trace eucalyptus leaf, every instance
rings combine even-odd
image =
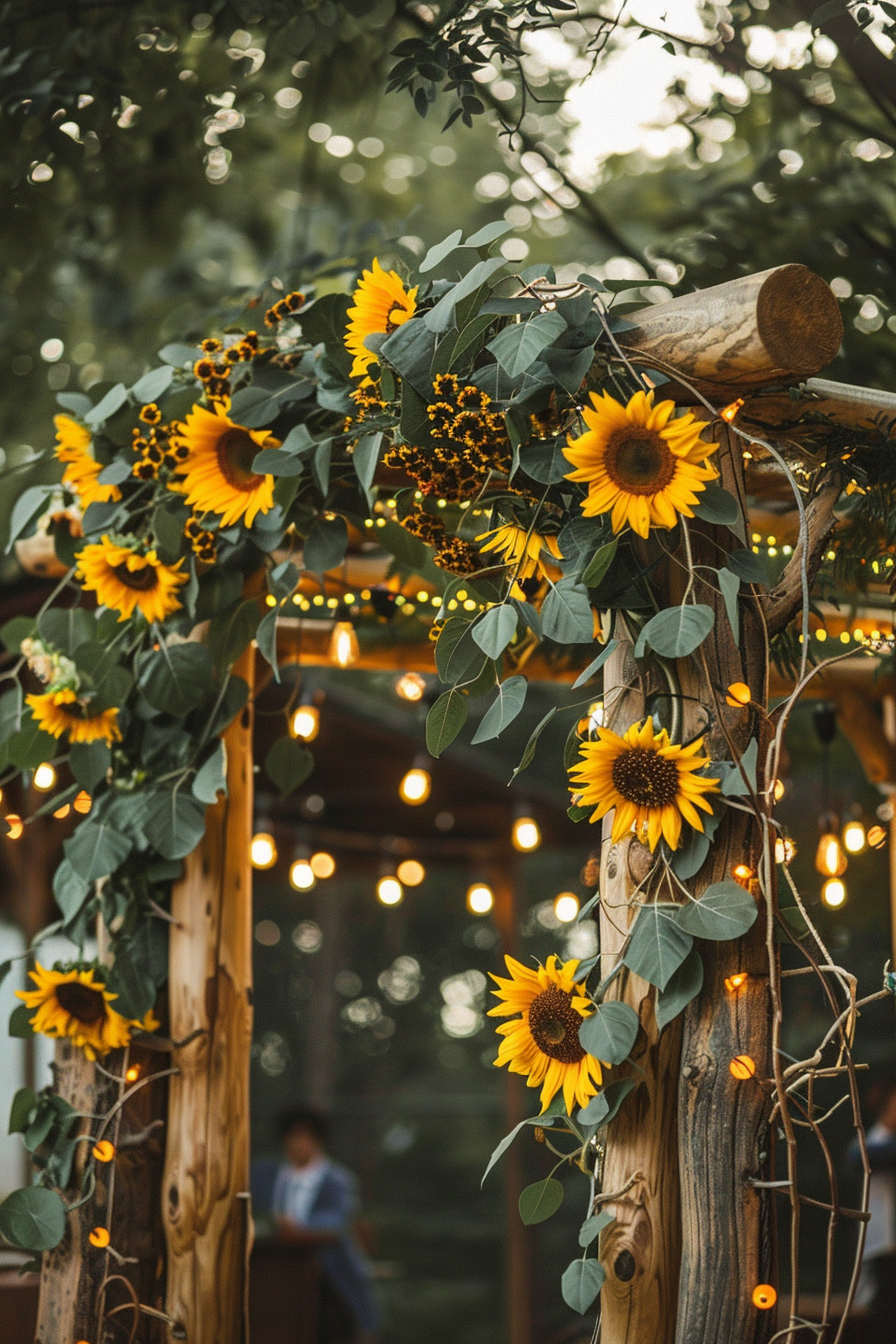
[[[10,515],[9,534],[6,551],[10,551],[14,543],[36,517],[45,510],[48,497],[54,488],[50,485],[38,485],[27,488],[16,500]]]
[[[418,268],[421,273],[426,273],[435,268],[451,254],[461,244],[462,234],[462,229],[457,229],[440,242],[430,247],[420,263]]]
[[[102,398],[84,417],[86,424],[95,428],[109,419],[124,405],[128,395],[127,389],[123,383],[118,383],[109,390]]]
[[[698,502],[694,509],[695,515],[704,521],[714,524],[735,527],[742,522],[741,506],[735,496],[722,487],[709,482],[699,496]]]
[[[90,794],[105,776],[111,763],[111,748],[104,742],[99,740],[87,743],[71,743],[69,750],[69,766],[78,784]]]
[[[343,563],[348,545],[348,531],[345,519],[339,515],[330,518],[318,517],[313,523],[303,546],[302,562],[304,568],[321,576]]]
[[[700,646],[714,627],[714,614],[711,607],[701,604],[683,604],[659,612],[642,628],[635,647],[635,656],[641,659],[647,646],[662,656],[674,659],[688,656]]]
[[[618,646],[618,640],[611,639],[596,657],[579,675],[572,686],[573,690],[580,688],[597,673]]]
[[[720,587],[724,601],[727,615],[735,644],[739,643],[740,634],[738,597],[741,579],[728,567],[717,571]]]
[[[147,799],[143,828],[149,841],[162,857],[172,859],[184,858],[194,849],[204,834],[205,824],[205,807],[182,788],[176,792],[158,791]]]
[[[573,1310],[580,1314],[584,1315],[593,1304],[600,1292],[606,1277],[606,1272],[597,1259],[589,1259],[576,1259],[568,1267],[561,1278],[561,1290],[564,1301]]]
[[[732,879],[710,885],[696,901],[689,901],[681,907],[677,922],[679,927],[696,937],[718,941],[738,938],[747,932],[756,920],[758,912],[756,901],[748,890]]]
[[[579,643],[592,643],[594,638],[593,612],[588,598],[587,589],[572,578],[563,578],[549,590],[542,607],[542,619],[544,636],[562,644]]]
[[[490,659],[498,659],[516,634],[518,617],[515,609],[507,603],[490,608],[473,626],[471,632],[473,641]]]
[[[523,1223],[528,1226],[537,1225],[547,1220],[560,1208],[564,1198],[564,1186],[551,1176],[525,1187],[519,1197],[519,1211]]]
[[[33,1185],[12,1192],[0,1205],[0,1234],[12,1246],[36,1252],[48,1251],[58,1245],[67,1230],[66,1207],[60,1195],[55,1190]]]
[[[512,775],[514,779],[531,764],[536,751],[538,739],[544,729],[557,712],[557,707],[553,707],[545,714],[531,734],[519,763],[514,770]]]
[[[643,905],[638,913],[633,933],[624,957],[624,965],[660,989],[665,989],[674,973],[685,959],[693,944],[693,936],[676,922],[680,907],[650,903]]]
[[[64,842],[65,854],[76,874],[89,883],[112,874],[127,857],[133,847],[131,839],[105,822],[88,820],[80,824],[72,836]]]
[[[554,484],[563,480],[570,465],[563,453],[565,439],[559,437],[551,442],[534,441],[525,444],[520,448],[519,459],[520,469],[531,479],[542,484]]]
[[[661,1032],[692,1000],[702,989],[704,977],[704,968],[702,959],[696,947],[692,947],[687,956],[669,980],[664,990],[657,990],[655,1013],[658,1027]]]
[[[167,364],[161,367],[154,368],[142,376],[131,388],[131,396],[142,405],[157,401],[170,386],[174,376],[174,367]]]
[[[438,758],[457,736],[467,719],[469,707],[468,697],[462,691],[452,688],[441,695],[431,708],[427,716],[425,732],[427,749],[432,757]]]
[[[265,772],[278,789],[282,798],[286,797],[300,787],[311,773],[314,767],[314,756],[299,740],[286,736],[279,739],[267,753],[264,763]]]
[[[595,1011],[583,1021],[579,1031],[579,1042],[588,1054],[606,1064],[617,1065],[623,1062],[629,1055],[637,1037],[639,1028],[638,1014],[627,1004],[614,1001],[609,1001],[597,1005]]]
[[[585,1248],[595,1241],[602,1231],[616,1220],[614,1215],[604,1210],[587,1218],[580,1229],[578,1238],[580,1247]]]
[[[193,796],[209,806],[217,801],[218,793],[227,793],[226,769],[226,753],[223,741],[219,740],[211,754],[197,771],[192,784]]]
[[[193,641],[179,644],[161,644],[158,650],[149,650],[141,656],[138,662],[138,686],[149,703],[158,710],[177,716],[183,716],[200,703],[213,683],[214,674],[211,655],[204,644]]]
[[[510,1146],[521,1130],[528,1126],[536,1126],[546,1128],[551,1127],[555,1118],[566,1115],[561,1097],[555,1097],[545,1114],[538,1116],[528,1117],[517,1124],[512,1131],[504,1137],[493,1152],[482,1178],[481,1185],[483,1185],[487,1176]]]
[[[730,570],[744,582],[756,584],[767,587],[769,583],[768,571],[762,559],[750,550],[741,549],[730,553],[726,560],[726,568]]]
[[[72,920],[81,910],[91,891],[91,884],[75,870],[67,858],[63,858],[55,870],[52,883],[53,895],[66,923]]]
[[[492,257],[478,263],[457,284],[452,286],[424,316],[423,320],[430,331],[440,333],[447,331],[452,324],[456,306],[464,298],[470,295],[506,265],[504,257]]]
[[[581,583],[590,588],[598,586],[608,570],[616,554],[618,547],[618,538],[614,537],[611,541],[603,545],[597,550],[581,575]]]
[[[496,738],[519,714],[524,704],[528,688],[527,679],[520,674],[509,678],[498,685],[496,698],[483,717],[471,743],[476,744]]]
[[[487,348],[495,357],[500,366],[512,377],[517,377],[531,367],[542,351],[567,328],[563,317],[554,310],[507,326],[490,342]]]

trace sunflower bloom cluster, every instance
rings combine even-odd
[[[224,404],[217,402],[212,410],[196,404],[178,428],[173,441],[183,454],[178,474],[169,483],[170,488],[185,496],[187,504],[199,513],[210,512],[219,515],[220,526],[226,527],[239,522],[250,528],[259,513],[267,513],[273,506],[274,476],[253,471],[253,462],[260,450],[280,448],[280,441],[264,429],[251,431],[230,419]]]
[[[306,302],[306,297],[302,292],[294,291],[287,294],[266,311],[264,319],[266,326],[275,327],[280,323],[300,310]]]
[[[513,580],[510,595],[524,601],[526,595],[521,585],[534,579],[540,581],[548,577],[548,565],[551,559],[562,560],[556,536],[548,534],[543,535],[513,523],[506,523],[477,537],[477,542],[483,543],[481,548],[483,552],[493,551],[500,556],[507,567]]]
[[[638,391],[625,406],[607,393],[591,394],[592,406],[582,409],[587,431],[578,437],[569,437],[564,453],[574,468],[565,479],[586,483],[589,491],[581,507],[585,517],[609,513],[614,534],[627,526],[644,539],[652,527],[675,528],[680,514],[690,518],[707,482],[717,478],[717,471],[707,463],[719,444],[704,441],[700,436],[708,426],[689,411],[674,419],[675,404],[670,400],[653,405],[653,392]]]
[[[468,576],[477,572],[482,566],[480,554],[476,547],[451,534],[439,518],[426,510],[422,503],[416,503],[407,514],[398,520],[406,531],[422,540],[434,550],[433,560],[438,567],[460,576]]]
[[[373,334],[389,334],[412,317],[416,309],[417,287],[407,290],[396,271],[383,271],[378,259],[374,259],[371,270],[363,271],[361,279],[352,296],[355,305],[348,310],[349,321],[345,337],[345,346],[353,358],[350,377],[365,377],[369,365],[377,362],[377,355],[365,346],[364,341]]]
[[[395,445],[386,453],[385,464],[401,469],[411,476],[422,494],[458,501],[474,498],[486,483],[491,473],[506,474],[510,469],[512,458],[503,418],[492,409],[493,404],[488,394],[472,385],[462,385],[455,374],[445,373],[436,376],[433,385],[434,401],[427,406],[427,414],[432,426],[432,443],[426,446]]]
[[[685,747],[671,742],[665,729],[655,730],[651,717],[640,723],[633,724],[622,737],[606,727],[597,728],[597,739],[581,743],[579,759],[570,769],[571,789],[576,804],[593,810],[590,820],[595,823],[613,809],[612,841],[619,841],[631,830],[654,852],[662,837],[673,851],[679,846],[683,820],[701,833],[704,828],[701,812],[712,815],[712,808],[704,795],[718,792],[719,781],[699,773],[712,763],[703,753],[703,737]]]
[[[44,692],[29,694],[25,698],[35,722],[45,731],[57,739],[67,733],[70,743],[88,743],[100,740],[110,744],[121,739],[117,708],[91,709],[91,697],[79,696],[80,678],[75,663],[41,640],[28,638],[22,641],[20,647],[30,669],[48,687]]]
[[[119,612],[119,621],[126,621],[137,609],[150,624],[162,622],[181,607],[177,594],[180,587],[188,581],[188,575],[181,571],[182,559],[172,566],[163,564],[154,549],[141,549],[133,537],[118,542],[104,534],[100,542],[89,544],[76,555],[76,574],[85,590],[95,592],[99,604]]]
[[[197,559],[206,564],[214,563],[217,553],[217,542],[215,533],[205,527],[200,519],[194,513],[187,521],[184,527],[184,533]]]
[[[141,1020],[127,1019],[111,1006],[117,995],[109,990],[94,965],[56,966],[48,970],[38,963],[29,974],[36,987],[32,990],[16,991],[16,995],[35,1013],[29,1020],[34,1032],[56,1039],[68,1039],[92,1061],[129,1044],[133,1030],[154,1031],[160,1026],[151,1010]]]
[[[527,1077],[527,1087],[541,1087],[541,1111],[542,1115],[558,1092],[562,1093],[567,1112],[571,1114],[574,1106],[584,1106],[599,1090],[603,1076],[601,1062],[589,1055],[579,1042],[579,1030],[583,1021],[594,1011],[594,1005],[586,995],[584,983],[575,983],[578,959],[559,964],[557,956],[552,954],[545,965],[532,970],[509,956],[504,957],[510,979],[491,974],[498,987],[493,992],[501,1002],[489,1010],[489,1015],[512,1018],[496,1028],[503,1038],[495,1064]]]
[[[61,482],[78,497],[81,508],[85,510],[92,503],[118,502],[122,497],[120,489],[115,484],[102,484],[97,480],[105,465],[94,458],[92,451],[93,439],[90,430],[68,415],[61,414],[54,417],[56,432],[55,454],[58,460],[66,465]]]
[[[162,475],[167,476],[185,456],[185,452],[181,446],[172,442],[171,437],[173,426],[162,422],[161,412],[153,402],[140,409],[139,418],[143,423],[132,431],[132,448],[140,459],[131,470],[136,479],[146,481],[158,479]]]

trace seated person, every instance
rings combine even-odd
[[[279,1167],[273,1187],[272,1208],[278,1240],[315,1247],[321,1271],[321,1295],[318,1335],[319,1344],[371,1344],[379,1324],[379,1313],[371,1285],[369,1266],[352,1233],[352,1223],[359,1205],[354,1175],[326,1155],[329,1127],[327,1118],[309,1107],[296,1107],[281,1117],[280,1130],[286,1160]]]

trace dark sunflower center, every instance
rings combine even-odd
[[[663,807],[673,803],[678,793],[678,771],[674,762],[644,748],[633,748],[619,755],[613,763],[612,778],[617,791],[628,801],[642,807]]]
[[[632,494],[651,494],[663,489],[671,482],[675,474],[675,459],[668,446],[659,435],[647,430],[627,429],[612,438],[605,456],[606,470],[615,485]]]
[[[158,583],[158,578],[155,566],[147,564],[140,568],[131,571],[125,563],[111,567],[116,576],[125,586],[138,591],[148,591],[154,589]]]
[[[580,1061],[586,1053],[579,1042],[578,1034],[583,1018],[572,1006],[570,994],[556,987],[551,987],[538,995],[531,1004],[528,1014],[528,1023],[533,1039],[541,1052],[565,1064],[574,1064]]]
[[[56,986],[56,997],[63,1010],[82,1023],[91,1024],[101,1020],[106,1014],[106,1002],[101,992],[77,982],[66,982]]]
[[[236,428],[225,432],[217,442],[217,457],[220,469],[228,484],[237,490],[250,491],[260,484],[265,478],[252,470],[252,464],[260,448],[245,429]]]
[[[79,700],[75,700],[68,702],[63,702],[56,707],[64,713],[71,718],[82,720],[88,717],[86,710]]]

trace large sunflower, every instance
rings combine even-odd
[[[606,727],[597,728],[598,740],[581,743],[579,760],[570,768],[571,788],[579,806],[596,807],[590,819],[594,823],[615,807],[611,839],[618,842],[633,826],[639,838],[654,851],[662,835],[674,851],[680,840],[682,819],[701,832],[704,826],[698,808],[712,816],[712,808],[703,795],[718,791],[719,780],[696,773],[711,763],[702,753],[703,737],[685,747],[671,743],[665,728],[655,732],[651,717],[640,724],[634,723],[622,737]]]
[[[528,530],[513,523],[506,523],[491,531],[477,536],[476,541],[483,542],[482,551],[494,551],[503,558],[504,562],[514,575],[514,582],[510,595],[522,599],[525,595],[519,585],[532,577],[545,578],[547,574],[545,563],[546,556],[561,560],[557,538],[552,535],[544,535]]]
[[[492,992],[503,1001],[488,1011],[491,1016],[522,1015],[497,1027],[498,1033],[504,1037],[495,1064],[499,1067],[506,1064],[511,1072],[527,1075],[527,1087],[541,1086],[541,1114],[545,1111],[558,1091],[562,1090],[567,1112],[571,1114],[574,1103],[583,1107],[598,1091],[602,1078],[601,1062],[586,1053],[579,1041],[579,1027],[594,1009],[589,999],[584,996],[584,984],[576,984],[573,978],[580,962],[571,959],[558,967],[556,955],[551,955],[545,965],[532,970],[506,955],[505,960],[511,979],[491,975],[500,988]]]
[[[189,452],[178,467],[177,479],[171,482],[171,488],[186,495],[186,501],[199,513],[208,511],[218,514],[223,528],[241,521],[250,528],[257,514],[268,512],[273,506],[274,477],[269,474],[258,474],[251,468],[258,451],[280,447],[280,441],[264,429],[251,430],[231,421],[223,404],[216,403],[213,411],[196,404],[171,440],[174,447],[183,447]]]
[[[355,305],[348,310],[349,323],[345,338],[346,348],[354,358],[350,373],[352,377],[364,376],[369,365],[377,360],[376,354],[365,347],[364,339],[375,333],[390,333],[413,316],[416,309],[417,287],[407,291],[396,271],[384,272],[378,260],[374,259],[371,271],[363,271],[362,278],[352,296]]]
[[[103,468],[103,464],[97,461],[91,453],[92,437],[89,430],[70,417],[61,414],[54,417],[56,436],[55,452],[58,459],[67,465],[62,478],[63,484],[78,495],[80,504],[85,509],[93,502],[117,502],[122,498],[120,489],[114,484],[99,484],[97,479]]]
[[[104,1056],[111,1050],[128,1046],[134,1027],[146,1031],[156,1031],[160,1025],[150,1010],[141,1021],[126,1018],[111,1008],[111,1002],[118,997],[97,976],[95,967],[64,969],[46,969],[36,962],[36,969],[29,973],[37,988],[15,992],[35,1014],[29,1020],[34,1032],[62,1040],[67,1038],[91,1060]]]
[[[581,411],[588,430],[577,438],[570,437],[563,453],[575,468],[565,478],[588,483],[588,495],[581,507],[585,516],[611,513],[612,530],[617,533],[627,524],[645,539],[651,526],[674,528],[680,513],[690,518],[707,481],[717,478],[717,473],[706,461],[718,448],[718,444],[705,442],[699,437],[708,424],[697,420],[691,411],[673,420],[675,405],[671,400],[653,406],[653,393],[638,391],[625,406],[608,394],[591,394],[592,406]]]
[[[182,606],[176,595],[179,587],[188,581],[188,575],[180,572],[182,558],[173,567],[160,563],[155,549],[141,553],[128,546],[115,543],[105,534],[99,543],[92,543],[76,554],[77,574],[86,590],[95,592],[99,603],[120,613],[119,621],[127,620],[137,608],[149,623],[159,623]]]
[[[89,743],[100,739],[111,746],[113,742],[121,740],[121,732],[117,721],[118,709],[114,707],[91,713],[89,703],[79,700],[74,690],[69,687],[54,691],[28,695],[25,700],[31,709],[34,720],[48,733],[57,738],[67,731],[70,743]]]

